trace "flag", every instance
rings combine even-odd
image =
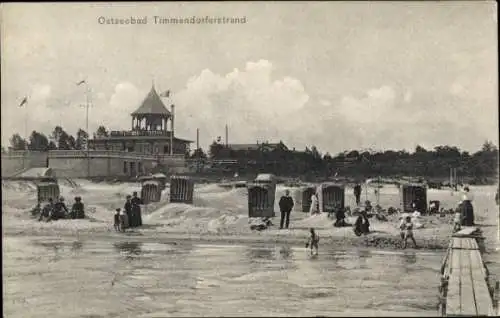
[[[169,98],[170,96],[170,90],[168,90],[160,94],[160,97],[164,97]]]
[[[86,82],[87,81],[83,80],[79,82],[76,84],[78,86]]]
[[[28,100],[27,97],[24,97],[20,104],[19,103],[19,107],[21,107],[26,104]]]

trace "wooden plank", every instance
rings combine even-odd
[[[477,314],[474,296],[472,277],[471,273],[470,264],[470,258],[468,250],[460,250],[460,261],[461,265],[460,274],[460,289],[461,315],[474,316]]]
[[[460,249],[461,247],[461,238],[452,238],[452,248],[455,249]]]
[[[478,250],[479,250],[479,247],[476,239],[472,239],[471,243],[471,245],[472,243],[471,248]]]
[[[451,257],[451,244],[450,246],[447,250],[444,258],[443,259],[441,266],[441,274],[446,277],[449,273],[448,269],[450,265],[451,260],[450,255]]]
[[[472,277],[474,290],[475,304],[476,302],[477,315],[483,316],[486,315],[494,315],[493,302],[491,298],[487,284],[484,278],[481,273],[482,272],[476,271],[472,271]]]
[[[473,282],[474,294],[477,315],[481,316],[490,315],[494,314],[493,303],[488,287],[485,277],[481,271],[476,268],[471,270],[471,278]],[[470,262],[478,264],[478,260],[471,253],[470,258]],[[480,259],[481,266],[482,268],[482,259]]]
[[[460,263],[460,258],[459,252],[462,250],[455,249],[450,252],[452,252],[451,257],[452,262],[451,263],[451,274],[456,274],[453,272],[457,271],[457,275],[459,275]]]
[[[474,262],[475,260],[476,267],[475,265],[474,269],[479,269],[479,271],[483,274],[481,275],[485,278],[487,277],[486,272],[482,258],[480,252],[477,250],[475,250],[471,252],[471,255]]]
[[[471,269],[479,271],[485,278],[486,276],[486,271],[484,267],[484,262],[483,264],[482,258],[479,251],[477,250],[472,250],[470,251],[471,259]]]
[[[460,276],[455,274],[451,274],[448,283],[448,287],[446,301],[446,315],[449,316],[456,315],[460,315],[460,282],[459,280]]]

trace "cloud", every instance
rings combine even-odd
[[[272,79],[273,64],[266,60],[261,60],[256,62],[248,62],[243,70],[235,69],[227,74],[217,74],[207,69],[189,80],[185,88],[173,96],[174,103],[178,105],[176,109],[177,122],[176,127],[177,133],[192,139],[196,134],[196,128],[200,128],[200,142],[203,147],[207,146],[218,136],[224,137],[224,128],[227,123],[229,127],[229,143],[249,143],[266,140],[273,141],[278,141],[287,137],[286,132],[297,124],[289,116],[302,109],[308,101],[309,97],[300,81],[291,77],[284,77],[280,79]]]
[[[411,90],[407,90],[405,94],[404,95],[403,99],[405,103],[407,103],[411,102],[413,95],[412,91]]]
[[[331,104],[332,103],[328,100],[320,100],[320,105],[325,106],[330,106]]]
[[[164,102],[168,107],[172,101],[176,106],[176,136],[195,141],[196,129],[200,128],[200,146],[206,150],[209,144],[219,136],[224,138],[226,123],[229,128],[229,143],[253,143],[257,141],[284,142],[289,146],[303,149],[307,146],[316,145],[320,150],[334,153],[349,149],[371,148],[376,149],[412,149],[418,144],[433,146],[439,144],[456,144],[475,151],[488,136],[496,142],[492,133],[498,127],[495,117],[487,122],[475,110],[481,96],[476,90],[491,96],[493,79],[484,79],[478,84],[471,77],[458,76],[455,81],[442,91],[389,83],[357,89],[357,93],[339,91],[338,98],[312,99],[300,79],[287,76],[276,77],[273,64],[268,59],[254,62],[249,62],[241,69],[236,68],[224,75],[206,68],[187,80],[184,87],[171,95],[171,100]],[[61,125],[73,135],[80,128],[85,128],[85,96],[83,87],[75,88],[72,82],[68,87],[55,89],[51,85],[37,84],[32,86],[28,108],[30,128],[49,134],[56,125]],[[139,87],[128,81],[117,81],[108,91],[93,86],[89,123],[91,134],[102,124],[112,130],[128,130],[131,126],[130,113],[137,109],[151,87]],[[2,119],[2,137],[7,140],[14,131],[23,131],[15,121]],[[455,59],[465,66],[469,56],[456,54]],[[23,113],[17,110],[8,116],[22,122]],[[496,111],[488,108],[489,113]]]

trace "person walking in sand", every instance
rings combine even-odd
[[[311,197],[310,215],[313,216],[311,215],[319,214],[319,202],[318,197],[316,193],[314,193]]]
[[[310,228],[310,235],[308,240],[306,244],[306,248],[309,248],[310,246],[310,251],[311,255],[318,255],[319,241],[319,235],[316,233],[314,228]],[[314,253],[313,254],[313,249],[316,252]]]
[[[404,231],[403,244],[403,249],[406,249],[407,245],[407,239],[411,239],[413,243],[415,248],[417,248],[417,244],[413,234],[413,225],[412,221],[411,216],[407,216],[404,221],[401,225],[400,228],[403,233]]]
[[[289,194],[290,194],[290,190],[285,190],[285,195],[280,198],[279,204],[281,215],[280,225],[280,229],[283,229],[284,224],[286,229],[288,229],[289,225],[290,218],[290,214],[293,208],[294,204],[294,202],[292,198]]]

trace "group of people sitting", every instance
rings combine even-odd
[[[42,207],[40,201],[32,211],[32,216],[39,216],[38,221],[43,221],[47,222],[62,219],[81,219],[85,218],[84,207],[83,203],[81,201],[81,197],[78,196],[74,198],[75,201],[72,206],[70,211],[66,206],[64,197],[60,196],[56,202],[51,198],[49,198],[46,204]]]
[[[132,228],[142,226],[142,215],[140,206],[143,202],[142,198],[138,198],[138,193],[135,191],[132,196],[127,194],[126,198],[126,202],[123,209],[119,208],[115,209],[114,222],[114,230],[122,232],[128,228]]]

